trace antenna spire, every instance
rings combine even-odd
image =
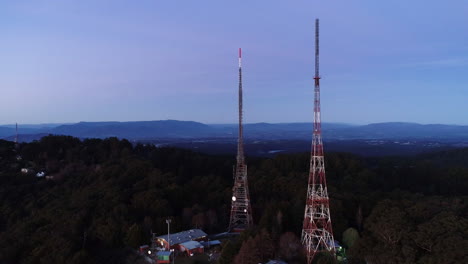
[[[238,147],[237,162],[240,163],[244,163],[244,156],[243,135],[243,101],[242,80],[242,69],[241,65],[242,55],[242,51],[240,47],[239,50],[239,77],[238,98],[238,121],[239,125],[238,130]]]
[[[316,19],[315,28],[315,78],[320,78],[319,73],[319,19]]]

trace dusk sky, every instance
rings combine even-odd
[[[243,47],[245,122],[312,122],[314,58],[314,20],[319,17],[321,26],[322,121],[360,124],[395,121],[468,125],[468,0],[439,1],[405,0],[381,1],[370,0],[356,1],[343,0],[331,1],[282,1],[262,0],[250,1],[188,0],[182,1],[58,0],[0,1],[0,124],[94,121],[127,121],[173,119],[197,121],[207,123],[235,123],[237,111],[237,48]]]

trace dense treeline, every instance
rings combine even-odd
[[[179,149],[139,145],[114,138],[104,140],[92,139],[82,140],[61,136],[48,136],[37,142],[20,145],[16,153],[13,143],[0,140],[0,263],[132,263],[132,249],[149,242],[150,233],[166,234],[165,218],[173,218],[171,229],[175,231],[198,227],[210,233],[225,231],[228,223],[234,158],[230,156],[210,156]],[[334,153],[326,156],[327,173],[334,235],[347,249],[349,263],[461,263],[468,263],[468,208],[467,204],[468,170],[462,160],[468,161],[468,150],[459,150],[410,158],[390,158],[366,159],[348,154]],[[304,210],[309,154],[279,155],[272,159],[248,159],[249,182],[256,228],[242,235],[240,239],[224,246],[219,263],[257,263],[273,258],[280,258],[292,263],[302,261],[299,238]],[[37,178],[31,171],[44,171],[54,179]],[[324,255],[316,263],[333,263],[333,259]],[[21,168],[33,169],[23,175]],[[16,160],[19,153],[23,159]]]

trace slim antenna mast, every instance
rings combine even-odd
[[[238,129],[238,147],[237,162],[240,163],[244,163],[244,156],[243,135],[243,101],[242,80],[242,64],[241,66],[242,58],[242,51],[240,47],[239,50],[239,78],[238,99],[238,112],[239,110],[238,117],[239,126]]]

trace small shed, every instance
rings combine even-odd
[[[151,254],[147,252],[151,249],[150,248],[149,245],[143,245],[139,247],[139,250],[140,254],[148,254],[146,253]]]
[[[171,259],[172,252],[170,251],[158,251],[156,254],[156,263],[159,264],[170,263]]]
[[[335,240],[334,243],[334,247],[336,254],[337,260],[340,261],[344,261],[348,258],[346,256],[346,252],[345,248],[340,245],[338,241]]]

